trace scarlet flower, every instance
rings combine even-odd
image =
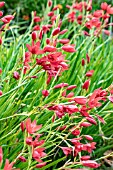
[[[90,80],[86,80],[83,85],[82,88],[88,90],[90,84]]]
[[[103,15],[103,10],[96,10],[93,15],[94,17],[101,18]]]
[[[32,145],[32,137],[30,136],[26,138],[26,144],[28,145]]]
[[[26,129],[29,134],[32,134],[37,131],[43,126],[41,125],[36,125],[36,120],[34,120],[31,124],[31,119],[29,117],[26,121]]]
[[[66,147],[61,147],[61,149],[62,149],[64,154],[67,156],[71,154],[72,150],[72,148]]]
[[[25,122],[23,120],[20,125],[22,131],[24,131],[25,127]]]
[[[82,62],[82,66],[86,65],[85,64],[85,59],[83,57]]]
[[[0,147],[0,165],[1,163],[3,158],[3,154],[2,147]]]
[[[101,165],[96,162],[92,160],[85,160],[87,161],[82,161],[82,165],[88,167],[93,168],[97,168]]]
[[[9,162],[8,158],[7,160],[6,158],[5,167],[4,165],[4,170],[12,170],[12,168],[14,164],[14,162],[10,163]]]
[[[72,45],[68,44],[69,45],[65,45],[62,47],[62,51],[63,50],[70,53],[76,52],[75,48],[73,47],[76,45]]]

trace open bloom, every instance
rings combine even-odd
[[[26,129],[29,134],[32,134],[39,130],[42,126],[43,125],[36,125],[36,120],[34,120],[31,124],[31,119],[29,117],[26,121]]]

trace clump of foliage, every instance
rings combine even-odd
[[[101,4],[100,9],[93,12],[92,1],[84,2],[77,2],[70,5],[66,5],[68,12],[60,18],[60,8],[58,4],[54,5],[52,1],[48,0],[46,9],[44,13],[43,17],[38,16],[36,12],[32,12],[32,20],[25,34],[21,35],[15,36],[16,28],[10,25],[15,16],[10,15],[4,16],[1,10],[1,21],[2,25],[0,29],[0,52],[1,56],[0,61],[0,123],[0,163],[1,169],[7,170],[18,169],[26,170],[45,169],[54,169],[65,170],[91,168],[99,168],[102,164],[102,160],[112,155],[112,152],[104,157],[103,153],[112,147],[112,124],[113,92],[112,77],[113,79],[112,69],[113,65],[112,60],[112,42],[111,29],[113,24],[110,22],[110,18],[113,14],[113,7],[105,2]],[[6,4],[0,1],[0,9]]]

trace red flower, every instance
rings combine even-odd
[[[5,167],[4,165],[4,170],[12,170],[12,168],[14,164],[14,162],[10,163],[9,162],[8,158],[7,160],[6,158]]]
[[[106,2],[102,2],[104,3],[101,3],[101,9],[103,10],[107,10],[108,4]]]
[[[86,117],[87,120],[92,124],[97,125],[97,123],[94,118]]]
[[[57,40],[62,44],[66,44],[69,43],[70,40],[68,39],[59,39],[61,40]]]
[[[38,32],[34,31],[32,33],[32,39],[34,42],[37,38],[37,33]]]
[[[29,117],[26,121],[26,129],[29,134],[32,134],[37,131],[43,126],[41,125],[36,125],[36,120],[34,120],[31,124],[31,119]]]
[[[56,52],[57,48],[56,50],[56,47],[48,45],[44,47],[44,52]]]
[[[61,148],[66,156],[70,155],[72,151],[72,148],[66,147],[61,147]]]
[[[6,16],[2,18],[1,17],[1,21],[5,23],[6,24],[10,22],[14,17],[13,15],[8,15]]]
[[[42,92],[43,96],[47,97],[49,94],[48,90],[42,90]]]
[[[61,35],[67,32],[68,30],[69,29],[66,29],[62,30],[59,34]]]
[[[76,85],[71,85],[67,87],[67,90],[71,90],[77,87]]]
[[[60,29],[59,27],[58,27],[54,29],[52,33],[52,36],[56,36],[58,33],[59,35]]]
[[[84,126],[82,127],[88,127],[92,125],[91,123],[87,122],[82,122],[81,124],[80,122],[80,127]]]
[[[55,84],[54,89],[61,88],[68,86],[68,83],[61,83],[56,85]]]
[[[83,155],[80,159],[82,160],[80,161],[85,161],[90,159],[90,156],[88,155],[84,156]]]
[[[34,17],[34,22],[41,22],[41,18],[37,16]]]
[[[81,64],[82,62],[82,66],[86,65],[85,64],[85,59],[83,57]]]
[[[40,50],[40,42],[38,40],[38,43],[37,41],[35,45],[33,41],[31,46],[28,44],[26,44],[26,46],[28,49],[32,54],[36,54],[39,55],[44,53],[43,50]]]
[[[88,90],[90,84],[90,80],[86,80],[83,85],[82,88]]]
[[[82,161],[82,165],[88,167],[93,168],[97,168],[101,165],[96,162],[92,160],[85,160],[87,161]]]
[[[41,162],[43,161],[40,159],[46,156],[46,153],[42,151],[46,150],[44,149],[46,148],[37,148],[33,150],[33,152],[32,156],[36,161]]]
[[[70,53],[76,52],[75,47],[74,49],[74,45],[65,45],[62,47],[62,51],[63,50]]]
[[[103,123],[104,125],[106,123],[104,119],[100,116],[97,114],[96,115],[99,121]]]
[[[74,101],[79,104],[81,105],[85,105],[87,102],[87,101],[86,97],[82,96],[78,96],[74,98]]]
[[[84,136],[87,140],[92,141],[94,139],[89,135],[84,135]]]
[[[2,69],[0,67],[0,74],[2,74]]]
[[[26,162],[26,158],[22,156],[20,156],[19,159],[21,162]]]
[[[0,8],[2,8],[5,4],[5,2],[3,1],[1,2],[0,3]]]

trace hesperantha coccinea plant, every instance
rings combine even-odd
[[[32,13],[32,17],[30,26],[23,35],[16,34],[18,28],[12,25],[14,19],[13,15],[3,16],[2,8],[6,2],[0,2],[0,19],[1,23],[0,34],[0,147],[0,166],[1,170],[33,170],[37,169],[48,170],[73,170],[97,169],[104,165],[104,159],[113,155],[112,150],[108,155],[104,155],[104,152],[113,147],[112,140],[113,140],[112,133],[113,87],[112,83],[113,77],[112,70],[113,66],[112,57],[112,26],[111,19],[113,12],[113,7],[105,2],[102,3],[99,10],[94,11],[92,5],[92,0],[79,2],[75,2],[70,6],[66,4],[68,12],[61,17],[60,16],[61,11],[59,5],[54,5],[54,1],[48,0],[43,17],[39,17],[36,11]],[[10,32],[10,37],[6,35]]]

